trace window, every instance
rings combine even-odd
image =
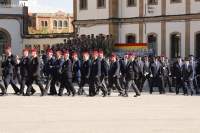
[[[127,34],[126,39],[126,43],[136,43],[136,35],[134,34]]]
[[[53,24],[54,29],[58,28],[57,27],[57,21],[55,20],[54,19]]]
[[[138,0],[127,0],[127,7],[132,7],[136,6],[136,1]]]
[[[62,28],[62,21],[60,20],[58,24],[58,27],[61,28]]]
[[[64,24],[63,24],[65,28],[68,27],[68,22],[66,21],[64,21]]]
[[[158,5],[158,0],[148,0],[148,5]]]
[[[80,10],[86,10],[87,8],[88,3],[87,0],[81,0],[79,1],[80,3]]]
[[[171,3],[181,3],[183,1],[181,0],[171,0]]]
[[[44,27],[45,26],[45,22],[43,21],[41,21],[41,26]]]
[[[106,6],[106,0],[97,0],[97,8],[105,8]]]
[[[48,25],[48,22],[46,20],[45,22],[45,27],[49,26]]]

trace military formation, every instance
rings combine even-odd
[[[20,58],[12,54],[11,48],[7,47],[5,50],[5,57],[2,62],[2,77],[3,83],[0,84],[1,94],[3,96],[7,95],[8,86],[11,85],[16,95],[27,96],[33,96],[36,92],[33,85],[34,83],[40,88],[41,96],[51,95],[52,96],[69,96],[84,95],[92,97],[100,95],[104,97],[111,96],[113,91],[117,91],[119,96],[128,97],[131,90],[135,92],[134,97],[139,97],[144,90],[145,92],[147,87],[150,94],[154,93],[157,89],[154,88],[157,87],[160,94],[165,94],[166,92],[187,95],[199,95],[199,64],[192,55],[184,60],[179,56],[175,61],[171,61],[166,57],[162,56],[158,57],[152,57],[146,56],[142,57],[138,56],[133,53],[125,53],[123,57],[119,57],[116,53],[112,53],[108,58],[102,50],[85,51],[80,53],[75,51],[61,50],[52,51],[52,49],[48,49],[44,55],[39,56],[36,49],[23,49],[23,56]],[[90,91],[86,91],[86,85],[88,85]]]

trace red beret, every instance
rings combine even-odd
[[[6,46],[5,48],[6,50],[11,49],[11,46]]]
[[[27,51],[28,53],[29,51],[30,50],[26,48],[22,50],[24,51],[23,52]]]
[[[37,52],[37,49],[34,48],[30,51],[33,52]]]
[[[116,57],[116,55],[117,54],[113,53],[112,52],[111,57]]]
[[[53,52],[50,48],[49,50],[48,48],[47,53],[53,53]]]
[[[74,53],[73,51],[72,56],[77,56],[78,55],[75,51]]]
[[[85,55],[89,55],[89,53],[88,52],[84,52],[81,54]]]
[[[100,49],[99,54],[103,54],[105,53],[101,50]]]
[[[98,51],[93,51],[93,54],[98,54]]]
[[[59,50],[57,50],[56,53],[61,54],[63,53]]]
[[[70,51],[66,50],[64,52],[63,50],[63,55],[68,54],[70,53],[68,52]]]

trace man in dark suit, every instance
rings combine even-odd
[[[81,55],[83,55],[83,62],[81,68],[81,80],[80,87],[78,91],[79,96],[80,95],[83,95],[85,93],[84,88],[83,88],[85,84],[89,84],[89,79],[91,71],[91,62],[89,58],[89,53],[87,52],[85,52]]]
[[[191,95],[193,95],[195,91],[194,89],[193,82],[193,69],[191,64],[190,63],[188,58],[185,59],[185,65],[184,63],[182,73],[183,77],[184,89],[185,90],[184,94],[187,95],[188,95],[189,91]]]
[[[16,85],[16,82],[14,80],[14,70],[17,64],[16,59],[14,55],[12,55],[11,48],[12,47],[7,47],[5,50],[5,52],[6,56],[4,61],[2,62],[2,66],[1,66],[3,70],[2,73],[3,71],[3,79],[5,87],[5,89],[4,89],[2,94],[4,95],[8,92],[7,91],[8,86],[10,83],[15,92],[15,94],[19,94],[19,89]]]
[[[93,51],[93,61],[91,67],[90,79],[89,92],[89,96],[95,96],[96,94],[96,90],[99,90],[100,89],[103,93],[104,98],[107,94],[107,90],[104,89],[106,88],[101,87],[101,83],[100,79],[101,75],[101,63],[99,59],[98,58],[98,51]]]
[[[149,61],[149,57],[145,56],[144,59],[143,73],[144,74],[145,82],[147,79],[148,84],[150,84],[150,76],[151,72],[150,74],[151,70],[150,72],[150,66],[151,62]]]
[[[59,90],[59,94],[57,95],[61,96],[63,95],[63,91],[65,87],[66,88],[70,95],[71,93],[73,97],[74,95],[75,97],[76,91],[74,88],[72,81],[72,63],[69,57],[70,56],[68,51],[66,51],[63,53],[64,59],[64,61],[62,67],[62,72],[61,76],[62,76],[60,89]]]
[[[119,93],[119,96],[122,96],[123,95],[123,91],[121,87],[119,79],[120,79],[120,64],[118,60],[117,59],[116,55],[113,53],[111,56],[111,63],[109,72],[108,76],[109,74],[109,81],[108,92],[109,96],[111,92],[111,88],[113,87],[114,84]]]
[[[182,88],[184,93],[185,91],[183,85],[183,79],[182,75],[183,65],[184,65],[183,61],[181,57],[178,57],[176,62],[174,63],[173,68],[173,76],[175,77],[176,83],[176,87],[175,85],[176,89],[176,94],[179,94],[179,89]]]
[[[62,55],[62,52],[59,50],[57,51],[56,52],[56,59],[53,66],[53,75],[52,80],[50,86],[50,91],[49,95],[57,95],[56,84],[57,83],[61,83],[62,75],[61,77],[62,70],[61,72],[63,63]]]
[[[135,60],[135,55],[131,53],[129,55],[129,59],[128,63],[126,67],[126,82],[127,80],[126,85],[126,87],[124,96],[127,97],[128,97],[128,90],[132,87],[136,94],[134,97],[137,97],[141,95],[139,90],[135,82],[137,75],[138,71],[138,67]]]
[[[160,94],[164,94],[165,92],[164,88],[163,90],[162,75],[162,67],[159,61],[159,57],[155,57],[154,56],[153,61],[150,66],[151,75],[149,76],[151,77],[150,84],[150,94],[154,93],[153,92],[153,87],[158,87],[159,89]]]
[[[106,91],[109,83],[108,82],[108,77],[109,65],[106,60],[104,56],[104,52],[103,51],[99,51],[99,59],[101,62],[101,79],[100,77],[102,87],[106,88],[105,89]]]
[[[125,80],[126,76],[126,67],[128,63],[128,54],[125,54],[123,58],[124,59],[122,59],[118,62],[120,62],[120,67],[121,77],[120,78],[121,86],[125,91],[126,83],[126,78]]]
[[[48,49],[47,52],[47,59],[44,65],[44,74],[46,75],[47,79],[47,80],[45,88],[47,92],[48,92],[48,91],[50,87],[51,82],[54,75],[53,74],[53,69],[55,61],[55,60],[53,56],[53,51],[50,49]]]
[[[23,56],[19,64],[21,78],[20,87],[20,95],[25,95],[24,92],[25,85],[29,86],[28,85],[29,74],[30,60],[29,55],[29,51],[28,49],[24,49],[23,52]],[[32,87],[31,91],[31,95],[32,95],[36,92],[35,91]]]
[[[141,93],[143,90],[142,91],[145,80],[144,73],[143,74],[144,63],[141,56],[140,56],[138,57],[137,58],[136,63],[138,68],[137,79],[136,78],[136,83],[138,87],[138,88],[140,91]]]
[[[172,74],[171,76],[171,70],[170,65],[168,61],[168,58],[163,56],[161,58],[162,74],[162,78],[163,88],[166,88],[168,84],[169,90],[170,91],[168,92],[173,93],[172,86],[171,78]]]
[[[31,93],[32,88],[33,90],[32,85],[35,80],[36,83],[39,87],[41,92],[41,96],[45,96],[46,95],[46,91],[41,82],[40,75],[41,77],[40,72],[40,60],[38,56],[37,55],[37,51],[36,49],[32,49],[32,54],[31,52],[32,57],[29,65],[29,72],[28,76],[29,74],[28,85],[26,95],[26,96],[30,96],[31,94]]]

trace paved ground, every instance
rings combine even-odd
[[[133,98],[133,94],[128,98],[117,97],[117,93],[112,95],[114,96],[105,98],[99,97],[90,98],[88,97],[41,97],[37,96],[29,97],[10,96],[4,97],[0,97],[0,133],[200,133],[200,97],[196,96],[193,97],[177,96],[171,94],[161,96],[156,94],[152,95],[146,94],[139,98]]]

